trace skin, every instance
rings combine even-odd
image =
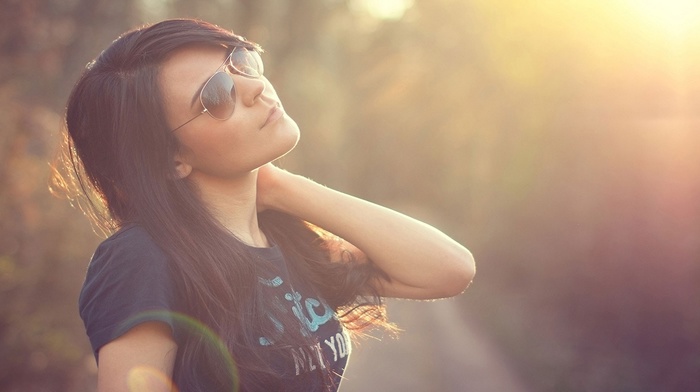
[[[473,257],[468,250],[435,228],[392,210],[320,185],[311,180],[276,167],[271,162],[293,149],[299,139],[299,128],[293,120],[285,114],[264,126],[273,106],[283,111],[279,98],[267,78],[251,79],[236,74],[237,101],[234,115],[226,121],[219,121],[205,114],[175,132],[184,149],[174,160],[179,176],[197,184],[205,202],[222,224],[243,241],[253,246],[270,246],[258,225],[257,212],[267,209],[279,210],[299,217],[332,232],[347,241],[345,247],[363,259],[369,258],[388,274],[390,281],[376,281],[375,285],[382,296],[417,299],[430,299],[454,296],[462,292],[472,280],[475,270]],[[99,391],[126,391],[130,371],[145,365],[169,380],[177,347],[168,328],[156,321],[137,326],[101,349],[98,376]],[[167,120],[173,128],[193,117],[202,109],[200,104],[190,105],[193,95],[216,70],[228,54],[223,49],[196,47],[178,51],[163,65],[160,79],[166,100]],[[169,383],[153,381],[148,390],[171,391]]]

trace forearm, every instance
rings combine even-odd
[[[278,182],[278,196],[275,200],[275,209],[300,217],[341,237],[358,248],[390,277],[391,282],[380,282],[377,288],[382,295],[413,298],[437,298],[455,295],[464,290],[474,275],[474,261],[469,251],[446,235],[433,227],[395,211],[323,186],[300,176],[290,175]]]

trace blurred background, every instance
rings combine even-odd
[[[77,310],[77,296],[90,255],[100,240],[80,212],[47,192],[49,165],[56,151],[66,97],[84,65],[122,32],[134,26],[170,17],[199,17],[235,31],[265,47],[266,73],[302,130],[300,146],[279,164],[338,189],[387,205],[432,223],[473,250],[479,271],[470,289],[459,298],[433,303],[389,301],[389,314],[405,331],[398,339],[368,340],[357,346],[342,391],[700,391],[700,3],[694,0],[148,0],[0,0],[0,391],[89,391],[95,389],[95,365]]]

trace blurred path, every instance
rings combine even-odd
[[[508,366],[497,349],[470,327],[460,313],[455,301],[422,302],[393,300],[388,302],[389,317],[404,330],[397,339],[385,338],[379,342],[373,339],[362,340],[355,345],[340,392],[528,392]]]

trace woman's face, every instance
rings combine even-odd
[[[273,87],[265,77],[251,78],[240,75],[233,75],[236,91],[235,108],[231,117],[226,120],[217,120],[205,113],[175,131],[182,148],[176,159],[179,165],[186,165],[191,170],[183,173],[214,177],[238,177],[280,157],[295,147],[299,137],[299,129],[296,123],[286,114]],[[231,51],[221,48],[202,46],[182,49],[173,54],[162,66],[159,77],[168,123],[173,130],[204,110],[198,96],[203,85],[219,68]]]

